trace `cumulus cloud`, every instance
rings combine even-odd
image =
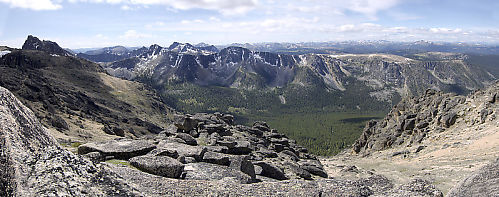
[[[225,15],[229,15],[244,14],[253,9],[257,6],[259,0],[194,0],[69,0],[70,2],[75,3],[79,2],[94,3],[121,4],[122,4],[122,8],[126,8],[127,11],[133,8],[132,6],[146,6],[161,5],[178,10],[200,9],[204,9],[216,11],[221,13]]]
[[[127,31],[122,35],[118,37],[121,37],[119,38],[126,39],[134,39],[149,38],[153,36],[149,34],[140,33],[135,30],[129,30]]]
[[[35,10],[39,11],[40,10],[55,10],[63,8],[61,7],[63,6],[58,3],[56,3],[50,0],[0,0],[0,3],[5,3],[9,5],[10,7],[15,8],[19,8]]]

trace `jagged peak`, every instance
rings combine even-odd
[[[35,50],[44,51],[51,54],[62,55],[66,56],[71,54],[62,48],[55,42],[47,40],[43,40],[43,41],[36,37],[29,34],[25,42],[22,47],[23,50]]]

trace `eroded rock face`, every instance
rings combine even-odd
[[[472,125],[481,124],[487,121],[497,121],[498,106],[496,99],[499,88],[499,83],[497,82],[486,89],[477,91],[467,96],[457,96],[453,94],[446,94],[432,90],[427,90],[423,96],[416,98],[406,98],[392,108],[391,112],[382,120],[378,121],[369,121],[366,125],[362,134],[353,146],[353,151],[357,153],[383,150],[391,147],[404,145],[408,146],[421,143],[431,133],[435,133],[442,132],[449,128],[454,126],[458,120]]]
[[[457,197],[473,196],[474,195],[479,194],[482,196],[499,196],[499,158],[498,158],[490,164],[485,166],[478,170],[473,173],[453,188],[448,194],[448,196]]]

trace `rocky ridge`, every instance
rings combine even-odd
[[[230,174],[218,180],[183,180],[167,178],[177,176],[183,167],[192,169],[207,170],[211,174],[218,172],[221,165],[201,162],[183,164],[172,157],[178,154],[177,158],[184,157],[179,161],[188,161],[188,153],[166,149],[153,151],[141,156],[132,157],[129,162],[143,171],[121,165],[116,165],[98,161],[101,153],[94,154],[88,153],[83,157],[74,154],[60,147],[54,139],[38,121],[34,114],[18,100],[7,89],[0,87],[0,137],[1,146],[0,159],[0,195],[7,196],[140,196],[246,196],[370,196],[375,195],[410,196],[441,196],[438,190],[426,182],[417,180],[402,186],[396,187],[387,179],[381,176],[376,176],[355,180],[335,179],[321,179],[314,181],[292,180],[247,184],[241,184],[237,176]],[[116,140],[113,146],[116,150],[122,148],[129,151],[157,146],[156,150],[163,147],[161,144],[174,144],[178,146],[187,137],[168,137],[170,132],[166,131],[158,137],[164,141],[156,145],[152,145],[145,141],[132,143],[128,140]],[[233,173],[241,169],[240,175],[250,177],[244,169],[238,166],[251,166],[251,163],[243,164],[248,160],[244,159],[228,159],[232,161],[224,172]],[[194,128],[191,116],[178,119],[176,128],[184,131],[188,128]],[[218,154],[208,155],[206,151],[202,158],[212,161],[224,161],[217,158]],[[230,120],[230,116],[211,115],[222,120]],[[265,130],[265,124],[257,123],[254,127]],[[180,176],[193,177],[191,172],[180,173]],[[99,147],[99,143],[85,145],[89,147]],[[218,150],[216,147],[209,150]],[[295,146],[283,146],[289,148]],[[93,161],[86,159],[90,157]],[[246,129],[255,129],[250,127]]]
[[[499,81],[484,89],[475,91],[466,96],[462,96],[429,90],[421,97],[406,98],[398,104],[394,106],[391,112],[382,120],[368,122],[362,134],[349,151],[348,149],[335,157],[321,159],[325,169],[331,176],[362,177],[374,173],[382,175],[398,183],[407,183],[413,178],[421,178],[434,183],[437,188],[451,196],[459,196],[477,192],[485,194],[498,195],[495,185],[497,174],[493,171],[495,164],[487,164],[499,158],[499,123],[497,115],[499,111]],[[484,165],[489,166],[481,170]],[[453,192],[448,192],[453,188]]]
[[[45,51],[50,54],[55,55],[69,56],[72,54],[71,53],[63,49],[56,43],[51,41],[45,40],[42,41],[38,39],[38,38],[31,35],[30,34],[22,47],[22,49],[27,50],[38,50]]]
[[[111,139],[117,136],[141,136],[153,133],[159,133],[169,121],[168,115],[175,112],[163,103],[155,91],[140,83],[120,79],[106,74],[100,66],[92,62],[72,56],[54,55],[46,48],[40,47],[35,50],[21,49],[14,49],[0,57],[0,85],[10,90],[26,105],[33,111],[39,119],[59,141],[68,144],[75,142],[86,142],[95,139]],[[31,46],[35,41],[40,39],[31,36],[27,40],[25,45]]]

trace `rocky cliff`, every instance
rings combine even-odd
[[[392,108],[391,112],[382,120],[368,122],[362,134],[353,146],[351,150],[347,150],[335,157],[321,160],[329,174],[340,176],[360,176],[371,173],[378,173],[398,182],[408,182],[410,178],[421,178],[432,182],[445,193],[456,186],[451,195],[464,196],[468,194],[498,195],[495,184],[498,175],[494,171],[496,164],[491,164],[481,170],[480,168],[499,158],[499,123],[498,119],[499,105],[499,82],[495,82],[487,88],[475,91],[466,96],[462,96],[430,90],[420,97],[412,97],[404,99]]]

